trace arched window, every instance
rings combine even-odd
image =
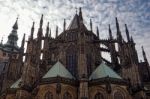
[[[123,94],[120,92],[118,91],[114,93],[114,99],[124,99]]]
[[[72,95],[71,97],[70,93],[66,92],[65,94],[64,92],[63,99],[72,99]]]
[[[104,98],[103,94],[98,92],[95,96],[94,99],[104,99]]]
[[[67,55],[66,56],[66,64],[67,68],[72,74],[73,75],[75,76],[76,72],[77,62],[76,55],[74,54],[69,54]]]
[[[53,94],[52,93],[48,91],[45,95],[45,99],[53,99]]]

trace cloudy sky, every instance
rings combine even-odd
[[[140,59],[142,59],[141,54],[141,46],[143,45],[147,54],[147,56],[150,62],[150,7],[150,0],[0,0],[0,40],[3,36],[4,38],[4,44],[7,40],[7,37],[11,31],[12,30],[12,26],[16,20],[16,17],[19,16],[19,23],[18,21],[19,27],[18,31],[19,39],[18,43],[20,46],[20,42],[24,33],[26,34],[26,38],[28,37],[30,33],[30,29],[33,21],[35,21],[36,31],[38,30],[39,21],[42,13],[43,15],[44,13],[44,25],[43,27],[45,30],[47,22],[49,21],[53,32],[53,37],[55,34],[55,28],[57,24],[59,27],[59,34],[63,29],[62,30],[63,24],[64,17],[67,21],[67,25],[69,25],[70,21],[75,14],[76,12],[76,8],[82,7],[84,22],[87,26],[89,29],[89,23],[90,17],[93,21],[93,28],[94,28],[99,25],[101,39],[102,38],[107,38],[108,34],[108,24],[111,24],[111,26],[114,36],[116,35],[115,21],[115,17],[118,17],[122,34],[126,40],[124,24],[126,23],[128,26],[130,33],[133,37],[136,43],[136,47],[138,51]]]

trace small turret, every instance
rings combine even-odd
[[[125,29],[128,42],[130,41],[130,38],[128,28],[126,24],[125,25]]]

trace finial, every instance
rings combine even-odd
[[[66,29],[66,19],[64,19],[64,32]]]
[[[43,33],[43,28],[42,30],[43,22],[43,13],[41,16],[40,22],[40,26],[38,31],[37,36],[39,39],[40,41],[42,39]]]
[[[34,28],[35,22],[33,20],[32,28]]]
[[[48,37],[49,29],[49,23],[48,21],[47,26],[45,37]]]
[[[116,22],[117,34],[117,39],[119,40],[120,44],[123,40],[119,26],[118,20],[116,16]]]
[[[82,8],[80,6],[79,11],[79,16],[80,20],[83,20],[82,13]]]
[[[43,13],[41,16],[40,24],[40,28],[42,28],[43,22]]]
[[[51,38],[51,29],[50,27],[49,37]]]
[[[90,17],[90,24],[91,32],[93,30],[92,27],[92,19]]]
[[[141,47],[143,52],[145,52],[144,49],[143,44]]]
[[[109,23],[109,35],[110,39],[113,39],[111,28]]]
[[[56,26],[56,38],[58,35],[58,26]]]
[[[31,30],[31,39],[33,39],[34,27],[35,22],[33,21],[32,27]]]
[[[119,26],[118,19],[116,16],[116,24],[117,30],[119,30]]]
[[[130,41],[129,31],[128,30],[127,24],[125,24],[125,29],[128,42]]]
[[[143,53],[144,62],[147,62],[148,63],[145,51],[143,46],[141,47],[142,49],[142,55]]]
[[[18,27],[18,17],[17,15],[16,21],[13,27],[13,29],[16,29],[17,31]]]
[[[97,36],[99,39],[99,29],[97,25]]]

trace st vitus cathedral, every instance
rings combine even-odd
[[[69,26],[66,29],[66,23],[64,19],[64,30],[60,35],[58,32],[58,27],[56,27],[56,37],[54,38],[51,37],[51,31],[49,27],[49,23],[47,24],[46,33],[43,33],[43,15],[41,17],[37,35],[37,39],[33,37],[34,33],[34,22],[31,28],[31,32],[27,42],[27,48],[24,53],[25,38],[25,34],[23,37],[21,47],[18,47],[17,43],[18,37],[17,32],[18,26],[17,19],[9,36],[6,44],[0,44],[0,83],[1,99],[150,99],[150,71],[149,64],[144,50],[142,46],[142,50],[144,61],[139,62],[134,40],[129,34],[128,28],[126,24],[125,27],[127,39],[128,40],[124,40],[121,33],[118,21],[116,17],[116,24],[117,36],[118,37],[114,38],[109,24],[108,31],[109,35],[108,39],[102,39],[99,35],[99,31],[97,27],[97,33],[92,32],[92,20],[90,23],[90,29],[89,31],[83,22],[82,12],[80,7],[79,14],[75,14]],[[106,60],[108,59],[103,58],[101,54],[102,52],[106,52],[110,53],[111,61]],[[22,60],[25,55],[25,61]],[[43,49],[42,46],[42,41],[43,42]]]

